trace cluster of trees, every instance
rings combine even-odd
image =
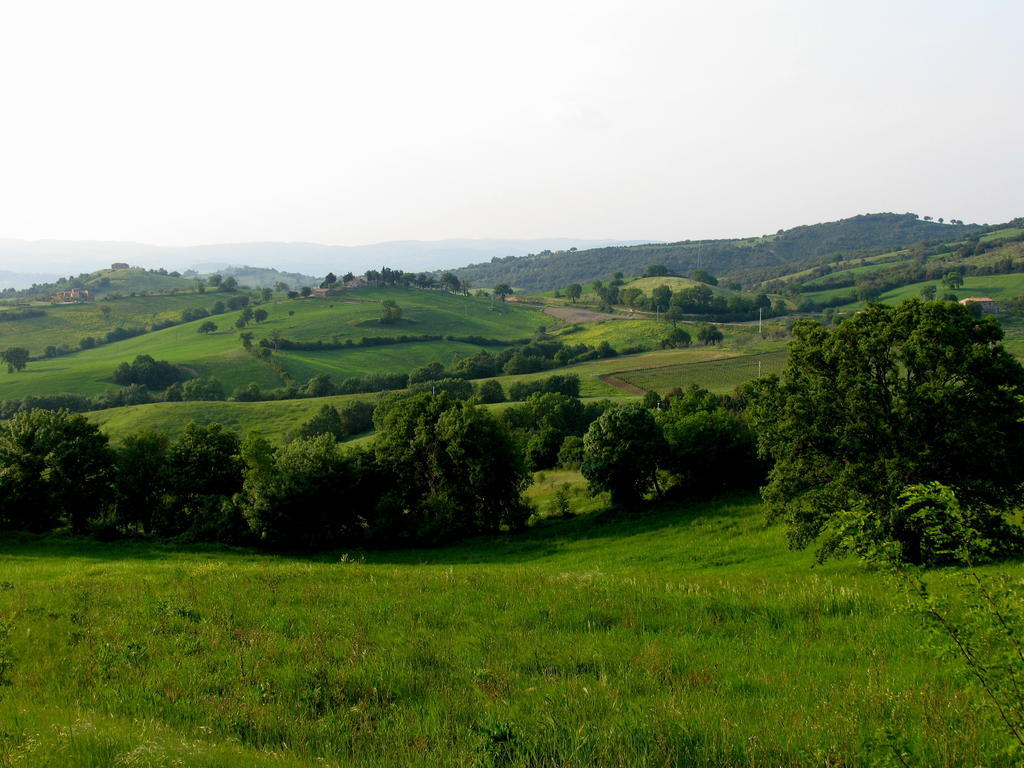
[[[143,354],[137,356],[132,363],[123,362],[117,366],[112,377],[115,383],[124,386],[135,384],[141,385],[150,390],[163,390],[175,383],[187,380],[191,376],[182,367],[174,365],[166,361],[158,361],[149,355]]]
[[[378,435],[372,448],[342,450],[329,433],[298,438],[278,449],[254,434],[243,440],[222,426],[189,424],[176,440],[155,432],[134,433],[113,448],[102,433],[80,414],[37,410],[19,413],[0,427],[0,528],[40,532],[64,527],[75,533],[95,532],[110,535],[132,533],[236,543],[260,543],[270,547],[311,549],[344,544],[422,543],[521,527],[531,512],[520,496],[530,477],[506,426],[482,409],[444,395],[423,394],[410,397],[391,396],[380,401],[373,416]]]
[[[774,305],[765,293],[753,297],[736,294],[726,296],[713,291],[710,286],[717,285],[717,279],[705,270],[695,270],[694,275],[702,284],[673,291],[669,285],[661,285],[654,288],[649,295],[639,288],[626,286],[619,272],[608,284],[599,280],[593,281],[592,286],[600,301],[600,309],[607,311],[618,305],[657,313],[672,321],[697,318],[705,318],[721,322],[742,321],[781,314],[786,310],[782,301]],[[582,294],[582,286],[574,283],[566,287],[565,294],[574,303]],[[652,271],[658,276],[669,271],[662,265],[649,265],[646,271]]]
[[[321,435],[328,435],[338,442],[354,435],[369,431],[373,425],[372,418],[375,407],[374,403],[363,401],[348,401],[337,407],[327,404],[323,405],[311,419],[301,425],[294,434],[288,436],[288,442],[296,438],[309,438]]]

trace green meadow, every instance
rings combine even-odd
[[[279,443],[289,433],[311,418],[325,405],[339,406],[348,400],[373,400],[375,395],[339,395],[328,397],[256,402],[209,401],[177,402],[162,402],[88,412],[87,417],[96,424],[116,443],[126,435],[145,429],[150,429],[165,432],[173,438],[180,434],[189,422],[205,425],[212,423],[219,423],[239,433],[256,432],[269,439]]]
[[[660,505],[645,511],[589,513],[567,521],[543,520],[524,534],[474,540],[443,549],[332,553],[315,557],[262,554],[245,550],[12,536],[0,540],[0,754],[0,766],[80,766],[712,766],[757,767],[921,765],[942,768],[1017,766],[999,724],[954,657],[940,653],[884,576],[847,561],[815,567],[811,554],[787,551],[781,527],[766,525],[757,499],[738,494],[711,502]],[[541,480],[551,492],[578,474]],[[543,492],[533,499],[542,511],[549,503]],[[936,572],[939,589],[953,575]],[[1018,578],[1020,565],[1001,567]]]
[[[64,344],[76,349],[82,338],[89,336],[99,339],[119,327],[142,327],[155,321],[178,320],[183,309],[195,307],[211,308],[216,301],[228,298],[225,294],[192,292],[150,296],[127,296],[80,304],[54,305],[42,303],[31,304],[31,309],[44,311],[46,316],[0,322],[0,348],[15,346],[26,346],[34,356],[40,356],[47,345],[57,346]],[[11,311],[14,306],[0,311]]]

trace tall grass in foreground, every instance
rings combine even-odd
[[[285,557],[224,550],[10,538],[0,543],[1,680],[0,695],[0,766],[127,766],[875,766],[1010,766],[1005,735],[955,660],[937,659],[915,619],[905,613],[883,577],[848,562],[813,568],[810,555],[785,551],[781,530],[765,526],[755,499],[737,497],[710,503],[545,523],[523,536],[473,541],[446,549]],[[1020,577],[1019,565],[1000,569]]]

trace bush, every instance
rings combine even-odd
[[[503,402],[506,400],[505,393],[501,385],[498,381],[492,379],[487,381],[482,382],[477,389],[477,393],[481,403],[490,404]]]

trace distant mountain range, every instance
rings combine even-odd
[[[123,262],[133,266],[205,273],[232,266],[275,268],[322,277],[329,272],[340,274],[350,271],[356,273],[383,266],[415,272],[454,268],[476,261],[572,248],[582,249],[613,245],[630,245],[649,241],[630,241],[558,238],[535,239],[455,239],[436,241],[398,241],[356,246],[339,246],[308,243],[245,243],[171,247],[124,242],[0,239],[0,267],[8,272],[0,272],[0,287],[24,287],[32,283],[52,280],[54,275],[76,275]]]
[[[54,273],[41,273],[17,272],[4,270],[0,270],[0,289],[7,288],[13,288],[19,290],[30,287],[34,284],[41,283],[50,283],[60,276]]]

